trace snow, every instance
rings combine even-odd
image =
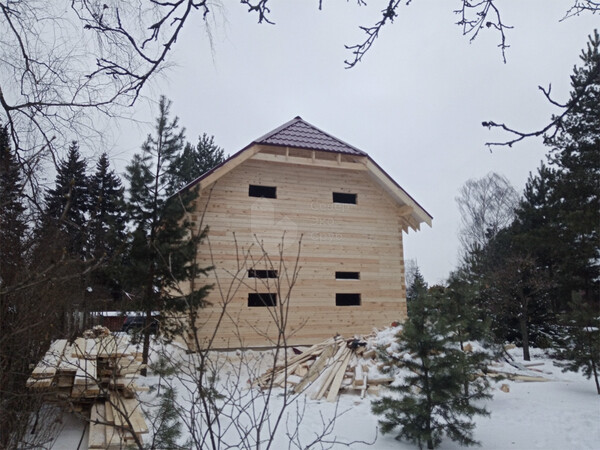
[[[481,442],[482,448],[503,450],[558,449],[598,449],[600,441],[600,397],[596,393],[594,382],[577,373],[561,372],[541,350],[531,349],[532,361],[523,361],[520,348],[508,350],[518,365],[541,364],[527,368],[527,374],[548,378],[549,382],[524,382],[504,380],[494,384],[493,399],[486,402],[491,417],[474,417],[476,427],[474,437]],[[340,395],[338,403],[330,403],[324,400],[315,401],[304,395],[299,396],[288,408],[276,436],[273,449],[297,448],[285,431],[293,432],[297,417],[302,417],[297,439],[304,447],[326,429],[332,419],[337,418],[323,439],[324,444],[311,448],[392,449],[415,449],[413,444],[395,440],[394,435],[382,435],[377,429],[377,417],[371,413],[370,404],[375,397],[368,394],[363,400],[358,394],[345,393]],[[226,355],[228,362],[222,369],[221,384],[225,390],[228,382],[236,382],[241,401],[252,400],[258,408],[266,401],[260,392],[240,385],[272,360],[268,352],[241,352],[214,353],[224,361]],[[83,430],[81,422],[65,420],[65,426],[53,449],[72,449],[75,438],[79,439]],[[375,338],[376,344],[385,346],[392,342],[398,330],[392,328],[381,331]],[[186,383],[176,379],[174,383],[178,388],[180,405],[190,405],[190,395],[185,388]],[[184,360],[190,356],[180,349],[166,345],[170,358]],[[283,389],[277,389],[271,401],[270,411],[275,411],[282,401]],[[522,372],[502,361],[494,369],[506,372]],[[461,448],[458,444],[446,439],[439,448],[447,450]],[[160,379],[155,375],[140,380],[139,384],[156,385]],[[510,390],[507,394],[499,389],[502,384],[507,384]],[[154,342],[154,356],[161,347]],[[152,394],[144,393],[145,399],[150,401]],[[248,366],[239,363],[248,360]],[[393,344],[388,349],[394,350]]]

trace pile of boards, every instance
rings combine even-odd
[[[316,400],[324,398],[331,402],[336,402],[339,392],[346,391],[357,391],[363,398],[366,392],[377,392],[380,386],[391,383],[394,378],[382,377],[377,368],[376,353],[375,349],[367,349],[367,342],[361,338],[344,339],[340,336],[336,336],[313,346],[300,354],[288,359],[287,363],[278,365],[270,369],[254,382],[263,389],[273,386],[282,387],[286,384],[297,393],[303,392],[311,398]]]
[[[366,392],[377,394],[381,386],[391,384],[395,378],[383,376],[380,370],[384,365],[376,358],[376,346],[373,341],[374,336],[346,339],[336,336],[313,346],[303,352],[268,370],[254,382],[263,389],[286,386],[297,393],[304,393],[314,400],[325,398],[331,402],[335,402],[340,392],[359,392],[362,398]],[[541,382],[550,380],[538,374],[547,373],[533,367],[544,363],[521,364],[505,359],[505,363],[519,370],[510,372],[500,370],[494,366],[504,366],[499,363],[493,363],[486,372],[480,375],[500,380],[505,379],[528,382]],[[468,343],[464,351],[473,351]]]
[[[70,343],[64,339],[55,340],[40,362],[36,366],[27,382],[29,388],[42,392],[46,401],[55,402],[85,414],[90,413],[90,427],[88,448],[93,449],[104,449],[123,448],[130,444],[142,443],[142,434],[149,433],[135,392],[144,389],[135,383],[138,372],[142,368],[141,355],[130,343],[128,336],[116,336],[98,329],[95,333],[87,333],[87,337],[81,337]]]

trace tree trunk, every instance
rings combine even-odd
[[[143,339],[142,362],[143,366],[141,370],[140,369],[140,374],[145,377],[147,374],[147,368],[149,357],[150,333],[151,329],[152,313],[152,308],[147,308],[144,322],[143,335]]]
[[[528,334],[528,330],[526,317],[523,313],[519,320],[521,333],[522,337],[523,353],[523,359],[526,361],[530,361],[529,343]]]
[[[600,385],[598,377],[597,369],[595,361],[592,358],[592,369],[594,376],[596,386],[598,395],[600,395]]]

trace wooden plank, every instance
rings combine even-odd
[[[88,442],[88,448],[93,449],[106,449],[106,427],[104,423],[105,421],[105,405],[102,403],[94,403],[92,406],[90,416],[90,424]]]
[[[71,356],[75,358],[85,359],[86,355],[86,351],[87,343],[85,338],[81,337],[80,337],[76,339],[71,348],[72,350]]]
[[[306,158],[297,156],[293,156],[279,155],[262,153],[258,153],[251,158],[252,160],[287,164],[292,164],[298,166],[304,166],[317,167],[332,168],[350,170],[358,170],[363,171],[367,170],[366,166],[363,163],[351,162],[334,161],[322,159],[318,158],[314,152],[310,158]]]
[[[367,379],[367,382],[369,386],[376,385],[388,384],[392,383],[395,379],[392,377],[383,377],[379,378],[373,378]]]
[[[328,390],[336,375],[340,365],[340,361],[345,358],[346,353],[351,351],[345,345],[341,345],[338,349],[332,360],[332,364],[327,367],[319,379],[321,381],[321,385],[318,391],[310,397],[317,400],[322,398]]]
[[[312,358],[318,356],[322,352],[322,348],[327,345],[334,342],[333,337],[329,340],[315,345],[306,351],[301,354],[296,356],[289,360],[287,366],[283,367],[275,377],[274,382],[275,385],[281,385],[287,377],[294,373],[297,367],[301,364]]]
[[[354,387],[359,387],[363,385],[363,372],[361,364],[356,364],[355,368],[355,372],[353,384]]]
[[[136,435],[148,433],[148,427],[142,415],[141,407],[138,400],[134,398],[130,399],[126,399],[113,392],[110,397],[113,408],[113,413],[115,420],[115,425],[122,427],[136,434]]]
[[[97,355],[99,348],[99,346],[100,338],[90,338],[86,339],[86,348],[85,357],[88,359],[97,359]]]
[[[80,359],[78,365],[77,370],[75,375],[74,384],[77,385],[96,385],[97,373],[97,361],[89,359]]]
[[[121,438],[118,429],[114,426],[115,424],[114,412],[110,401],[107,400],[105,403],[105,408],[106,420],[107,424],[105,428],[106,432],[106,442],[107,448],[119,448],[121,445]]]
[[[336,349],[337,345],[335,344],[331,344],[325,348],[325,349],[313,364],[306,375],[298,385],[294,387],[294,391],[298,393],[302,392],[305,388],[317,378],[326,364],[328,360],[334,353]]]
[[[59,339],[52,342],[49,349],[44,356],[36,366],[33,371],[31,377],[36,379],[43,378],[53,378],[61,361],[67,343],[67,339]]]
[[[352,353],[351,349],[346,349],[347,353],[344,359],[339,366],[337,373],[332,383],[327,396],[327,402],[334,402],[337,400],[338,394],[344,378],[348,364],[352,356]]]
[[[142,412],[141,406],[138,400],[134,398],[130,399],[124,399],[123,401],[125,408],[129,415],[130,421],[133,427],[133,432],[136,434],[145,434],[149,432],[147,425]]]

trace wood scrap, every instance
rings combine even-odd
[[[311,383],[317,378],[327,363],[328,359],[334,354],[336,346],[335,344],[331,344],[320,354],[316,360],[312,365],[300,383],[294,388],[294,392],[301,392]]]

